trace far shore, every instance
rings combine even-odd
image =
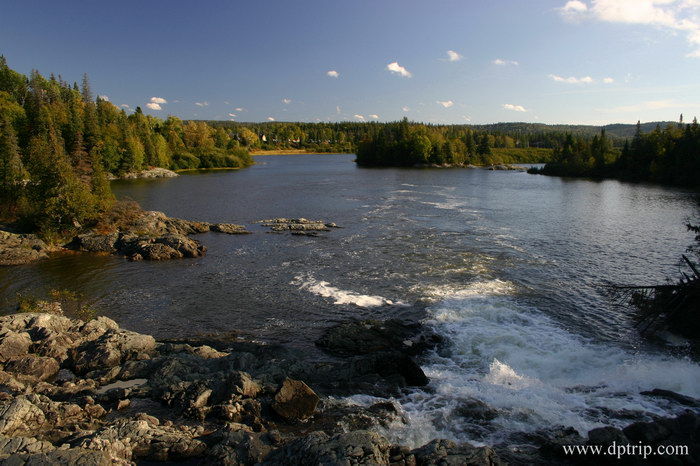
[[[336,155],[347,154],[349,153],[335,152],[308,152],[302,149],[281,149],[279,150],[259,150],[249,151],[249,154],[252,156],[282,155],[298,155],[302,154],[315,155]]]

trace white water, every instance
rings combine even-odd
[[[400,304],[380,296],[365,295],[350,291],[340,289],[332,286],[329,282],[318,280],[310,275],[297,275],[291,283],[299,287],[300,289],[308,291],[316,295],[333,300],[333,304],[340,305],[349,304],[364,308],[380,307],[386,305]]]
[[[426,294],[440,299],[429,308],[428,325],[453,343],[449,356],[433,355],[423,368],[431,381],[426,390],[417,390],[400,400],[409,421],[409,425],[397,425],[388,435],[394,440],[417,447],[436,437],[465,441],[493,443],[503,440],[508,433],[543,429],[559,425],[575,427],[583,436],[591,429],[605,425],[625,426],[632,421],[617,418],[607,410],[620,411],[625,410],[671,416],[680,409],[667,401],[639,395],[640,391],[661,388],[700,398],[700,367],[694,362],[660,355],[634,354],[616,347],[590,342],[562,328],[538,311],[518,304],[515,285],[505,281],[491,280],[474,283],[462,289],[428,289]],[[460,416],[456,410],[463,401],[475,398],[498,410],[498,416],[491,422],[474,422]]]

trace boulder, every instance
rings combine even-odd
[[[28,352],[31,345],[32,345],[32,341],[28,333],[24,332],[16,332],[8,329],[3,324],[3,330],[0,334],[0,362],[4,362],[14,358],[25,356]],[[0,323],[4,323],[8,319],[2,319]]]
[[[286,419],[293,421],[306,419],[313,416],[319,401],[318,395],[302,381],[285,378],[278,388],[273,401],[272,408],[277,414]]]
[[[494,466],[506,465],[492,448],[488,447],[476,447],[467,443],[458,444],[450,440],[436,439],[421,447],[411,451],[417,464],[428,466],[445,465]]]
[[[95,370],[116,367],[131,359],[147,359],[154,352],[156,344],[152,336],[124,330],[116,330],[110,329],[94,340],[87,341],[71,351],[71,366],[76,374],[84,374],[90,371]]]
[[[455,414],[471,420],[480,421],[489,421],[495,419],[498,415],[498,411],[482,401],[475,398],[468,398],[468,399],[460,401],[455,410]]]
[[[99,234],[95,232],[89,232],[76,236],[68,246],[72,249],[76,249],[81,251],[94,252],[99,252],[112,253],[116,252],[116,245],[120,238],[120,234],[116,232],[107,234]]]
[[[60,368],[59,364],[54,358],[31,355],[26,356],[11,360],[5,363],[5,370],[11,373],[34,377],[39,380],[44,381],[51,379],[57,374]]]

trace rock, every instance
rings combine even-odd
[[[700,408],[700,400],[687,396],[669,390],[659,389],[654,389],[650,391],[644,391],[639,393],[646,396],[666,398],[674,401],[684,406],[692,407],[696,408]]]
[[[352,321],[344,322],[328,329],[324,333],[315,343],[319,347],[332,354],[340,356],[347,356],[374,353],[380,351],[398,351],[408,354],[417,355],[438,345],[442,339],[419,324],[407,324],[395,319],[383,321],[371,320]]]
[[[25,264],[39,260],[48,258],[49,247],[35,235],[27,234],[17,234],[2,230],[0,230],[0,265],[18,265]]]
[[[3,461],[3,464],[29,465],[37,465],[44,466],[55,465],[78,466],[108,466],[116,464],[110,460],[108,453],[102,451],[88,450],[76,448],[70,449],[59,449],[44,453],[24,454],[20,454],[12,455],[7,461]]]
[[[57,374],[60,368],[59,363],[53,358],[32,355],[11,360],[5,363],[5,370],[12,373],[30,376],[42,381],[49,380]]]
[[[14,358],[25,356],[28,352],[31,345],[32,341],[28,333],[24,332],[17,332],[9,330],[3,325],[2,333],[0,333],[0,362],[4,362]],[[7,319],[1,319],[0,323],[4,324]]]
[[[81,251],[94,252],[101,252],[112,253],[117,252],[116,245],[120,238],[120,234],[116,232],[107,234],[99,234],[95,232],[88,232],[77,236],[66,246],[72,249],[76,249]]]
[[[177,173],[167,169],[158,167],[153,168],[144,170],[137,172],[131,172],[123,174],[118,178],[125,179],[136,179],[138,178],[142,179],[165,178],[171,178],[179,176]]]
[[[5,455],[30,454],[45,453],[53,451],[56,449],[50,442],[41,440],[31,437],[20,437],[22,436],[12,437],[0,436],[0,458]]]
[[[249,234],[252,233],[246,230],[245,226],[233,224],[221,223],[211,224],[210,230],[213,231],[228,234]]]
[[[390,445],[388,441],[378,433],[365,431],[357,431],[340,434],[330,437],[323,432],[316,431],[303,438],[295,440],[283,447],[271,453],[261,464],[266,465],[334,465],[358,465],[362,464],[382,466],[390,464],[389,457]]]
[[[273,410],[279,415],[285,419],[293,421],[306,419],[313,416],[319,401],[318,395],[302,381],[286,378],[279,387],[274,397],[274,401],[272,405]]]
[[[253,380],[247,372],[235,371],[226,377],[222,384],[216,390],[213,396],[213,402],[218,404],[231,401],[236,401],[245,398],[255,398],[262,390],[261,385]]]
[[[436,465],[456,465],[489,466],[506,465],[492,448],[488,447],[476,447],[468,443],[458,444],[448,440],[440,439],[436,439],[421,447],[413,450],[410,453],[415,456],[416,464],[429,466]]]
[[[265,433],[254,433],[243,430],[233,430],[223,429],[210,440],[216,444],[208,453],[203,463],[213,465],[238,465],[259,464],[273,449],[277,444],[276,438],[272,435]]]
[[[495,419],[498,415],[498,411],[482,401],[474,398],[470,398],[465,400],[460,401],[455,410],[456,414],[465,418],[478,421],[487,421]]]
[[[35,434],[46,419],[42,410],[33,403],[25,396],[18,396],[0,409],[0,435],[15,435],[25,433],[31,433]]]
[[[610,426],[603,427],[597,428],[588,432],[588,445],[602,445],[606,446],[614,443],[621,445],[629,444],[630,442],[621,430]]]
[[[125,362],[132,359],[146,359],[155,351],[155,341],[153,337],[125,330],[116,330],[110,329],[94,340],[88,341],[71,351],[71,365],[76,374],[84,374],[92,370],[116,367]]]
[[[268,227],[274,232],[290,231],[297,234],[307,232],[330,231],[331,228],[339,228],[336,224],[319,220],[310,220],[303,218],[275,218],[273,219],[263,220],[256,222]]]

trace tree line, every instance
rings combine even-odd
[[[246,148],[223,128],[214,128],[203,122],[184,122],[173,116],[163,120],[143,114],[139,107],[131,116],[105,99],[93,97],[87,74],[79,87],[77,83],[70,85],[61,78],[52,75],[47,79],[35,70],[27,77],[11,69],[0,55],[0,216],[5,220],[17,220],[29,230],[37,230],[48,234],[76,229],[94,222],[114,201],[108,181],[108,173],[117,175],[150,167],[179,168],[243,167],[253,163]]]
[[[700,188],[700,126],[695,118],[691,124],[685,124],[681,121],[677,124],[670,124],[663,128],[658,124],[650,133],[643,133],[639,121],[633,137],[625,142],[621,149],[613,147],[604,130],[592,139],[588,139],[568,135],[562,145],[554,150],[552,161],[539,170],[532,170],[547,175],[601,178],[614,178],[632,181],[645,181],[658,183]]]

